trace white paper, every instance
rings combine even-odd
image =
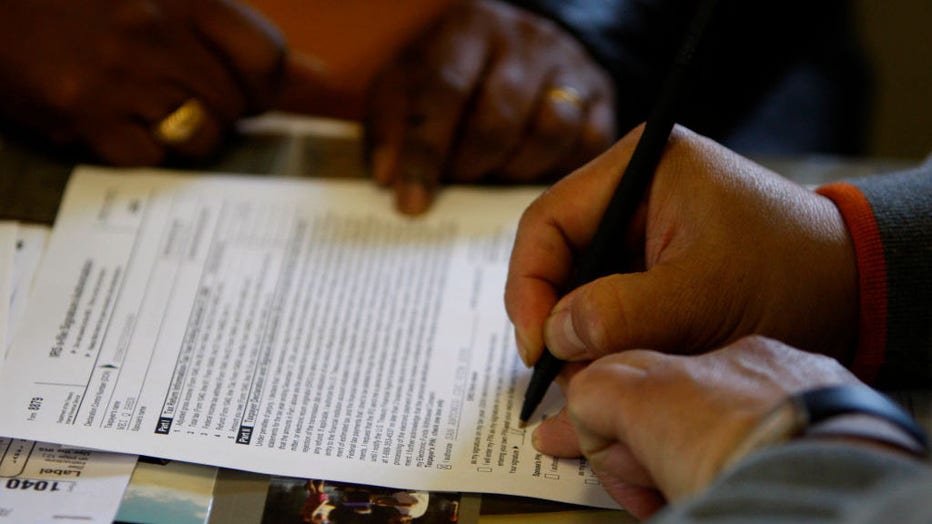
[[[94,451],[20,439],[0,438],[0,523],[53,522],[72,522],[110,524],[113,520],[136,461],[136,456]]]
[[[16,230],[15,248],[13,255],[12,280],[10,286],[9,322],[4,346],[8,346],[14,330],[20,325],[20,321],[24,313],[29,291],[31,287],[35,272],[38,268],[50,230],[49,226],[18,223]]]
[[[81,168],[70,182],[26,318],[2,380],[0,415],[11,435],[289,476],[301,476],[311,470],[317,478],[419,489],[505,493],[615,508],[583,460],[556,460],[533,451],[529,430],[517,429],[518,411],[530,373],[519,360],[501,297],[517,219],[540,189],[453,189],[443,192],[430,214],[414,220],[394,213],[390,194],[365,180],[308,180],[163,174],[153,170],[134,172]],[[561,402],[551,394],[539,411],[553,414]]]
[[[13,293],[14,261],[14,254],[16,250],[17,232],[17,223],[12,221],[0,221],[0,341],[5,349],[7,344],[8,334],[10,330],[10,306]],[[2,367],[3,354],[0,354],[0,367]]]
[[[26,440],[0,437],[0,522],[84,522],[109,524],[113,519],[135,463],[135,456],[100,452]],[[11,223],[0,223],[0,259],[3,263],[0,273],[0,296],[9,297],[9,302],[0,301],[9,306],[8,317],[5,310],[0,320],[7,334],[15,331],[27,298],[31,280],[43,252],[48,227]],[[0,368],[2,368],[4,354],[0,353]]]

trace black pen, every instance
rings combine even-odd
[[[683,98],[683,94],[699,42],[709,23],[717,0],[702,0],[698,6],[658,99],[648,118],[642,135],[639,140],[588,249],[583,253],[575,270],[569,289],[573,289],[599,278],[619,272],[624,258],[624,251],[621,240],[635,210],[650,184],[674,125],[678,106]],[[520,415],[519,427],[524,427],[542,400],[547,390],[562,368],[563,362],[545,348],[543,353],[535,365],[525,396]]]

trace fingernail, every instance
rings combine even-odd
[[[531,435],[531,444],[535,450],[545,453],[552,450],[546,446],[548,439],[546,434],[549,430],[550,422],[553,420],[550,416],[542,420],[534,430]]]
[[[527,356],[527,350],[522,343],[518,342],[516,345],[519,356],[526,367],[530,367]]]
[[[540,451],[540,444],[541,438],[539,435],[540,429],[541,431],[541,426],[538,426],[532,433],[531,438],[531,442],[534,449]]]
[[[430,204],[431,198],[430,192],[423,184],[407,182],[403,182],[399,187],[397,195],[397,205],[399,210],[404,213],[413,215],[422,213],[427,210]]]
[[[544,331],[545,343],[550,351],[556,356],[565,360],[572,360],[585,354],[585,345],[577,333],[573,321],[570,309],[566,306],[552,313],[546,322]]]
[[[530,367],[531,365],[528,360],[528,345],[517,328],[515,326],[514,333],[516,348],[519,356],[526,367]]]

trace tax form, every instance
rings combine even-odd
[[[0,382],[2,434],[288,476],[304,476],[413,489],[488,492],[529,496],[601,507],[615,507],[583,460],[557,460],[534,451],[529,431],[517,428],[518,409],[530,374],[518,358],[502,298],[508,260],[518,218],[540,188],[453,188],[444,191],[429,214],[414,219],[395,214],[389,194],[365,180],[285,179],[83,167],[72,175],[22,327],[14,341]],[[554,414],[563,402],[554,390],[538,412]]]
[[[51,522],[112,523],[136,461],[136,456],[93,451],[28,440],[8,438],[0,435],[0,523]],[[0,309],[6,313],[0,319],[0,325],[6,334],[16,331],[35,270],[43,253],[47,234],[47,227],[4,221],[0,223],[0,297],[8,298]],[[0,369],[4,366],[5,344],[0,352]]]

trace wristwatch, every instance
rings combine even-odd
[[[919,457],[929,457],[929,440],[924,430],[902,408],[882,394],[866,386],[854,384],[845,384],[818,388],[795,394],[781,402],[766,415],[736,447],[725,462],[725,469],[754,451],[781,443],[808,433],[818,434],[814,429],[821,423],[843,416],[859,415],[883,421],[891,431],[865,431],[863,425],[849,425],[843,429],[824,432],[832,436],[844,436],[877,441]]]

